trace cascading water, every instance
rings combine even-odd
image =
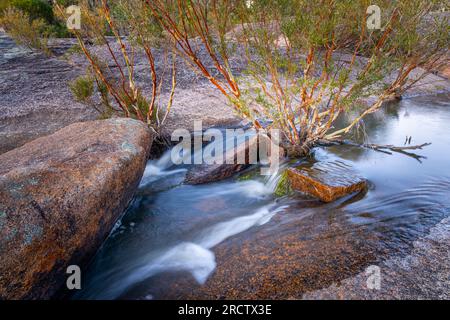
[[[287,206],[278,205],[270,198],[280,178],[280,170],[263,179],[221,183],[216,184],[216,188],[211,188],[205,193],[198,195],[199,200],[204,199],[208,202],[211,197],[227,197],[234,198],[238,196],[256,202],[256,206],[252,209],[253,213],[230,218],[204,228],[195,233],[189,241],[180,241],[172,246],[147,253],[119,272],[113,270],[103,275],[108,277],[108,281],[100,275],[97,279],[95,288],[92,288],[86,296],[82,295],[78,298],[109,299],[114,299],[119,297],[130,287],[162,272],[173,272],[182,271],[189,272],[199,284],[203,284],[216,267],[215,255],[212,249],[229,238],[245,231],[255,226],[261,226],[270,221],[273,216],[287,208]],[[152,184],[163,184],[173,176],[185,173],[188,169],[174,166],[172,159],[174,155],[170,149],[159,160],[151,160],[147,165],[140,186],[141,192],[145,194],[145,190],[149,188],[153,191]],[[124,279],[119,276],[125,273]]]
[[[129,270],[129,276],[97,292],[88,298],[105,299],[113,299],[117,298],[128,288],[150,277],[162,272],[168,272],[185,271],[190,273],[196,280],[200,284],[204,284],[208,277],[216,267],[215,255],[211,249],[228,238],[245,231],[254,226],[260,226],[266,224],[276,214],[287,208],[287,206],[281,206],[269,205],[261,208],[253,214],[232,219],[231,220],[219,223],[203,231],[191,242],[182,242],[162,252],[156,256],[152,254],[142,259],[141,265],[133,269]]]
[[[144,298],[163,299],[183,298],[204,299],[302,298],[304,294],[351,277],[370,265],[395,257],[406,257],[413,245],[426,238],[432,228],[443,234],[433,240],[446,240],[450,203],[447,195],[450,185],[448,124],[450,120],[449,102],[447,97],[426,101],[403,100],[399,106],[385,108],[382,113],[366,120],[366,131],[371,139],[370,143],[402,145],[406,136],[413,136],[413,143],[433,142],[431,146],[418,151],[424,158],[420,162],[413,158],[397,154],[389,155],[368,150],[342,146],[316,149],[314,156],[316,161],[330,161],[343,159],[370,181],[370,188],[367,193],[326,204],[295,194],[275,199],[273,195],[283,170],[266,177],[259,176],[257,167],[241,178],[254,177],[249,180],[234,179],[203,185],[186,185],[182,183],[186,167],[172,165],[170,151],[157,161],[149,162],[138,195],[119,225],[105,243],[84,275],[83,289],[73,297],[77,299],[140,299]],[[415,281],[416,274],[402,269],[402,277],[407,279],[407,283],[416,283],[414,294],[427,283],[422,279]],[[421,293],[436,296],[449,292],[431,282]],[[431,259],[423,268],[429,277],[429,270],[447,270]],[[414,271],[427,261],[427,250],[422,250]],[[400,292],[404,283],[399,283],[391,292]]]
[[[140,183],[140,188],[141,188],[152,182],[156,181],[162,177],[179,173],[186,172],[186,169],[182,168],[181,169],[167,170],[174,165],[171,158],[171,150],[165,152],[161,158],[157,160],[153,160],[149,161],[147,165]]]

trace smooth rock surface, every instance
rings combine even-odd
[[[50,57],[16,45],[13,40],[0,31],[0,154],[21,146],[30,141],[39,137],[48,135],[72,123],[91,120],[95,120],[98,116],[98,112],[91,106],[76,102],[67,84],[85,71],[84,66],[76,65],[71,65],[67,62],[54,56]]]
[[[394,257],[371,266],[379,268],[381,277],[378,289],[368,287],[369,277],[374,271],[365,271],[322,289],[309,292],[303,295],[301,299],[314,300],[320,299],[331,300],[433,300],[439,299],[444,300],[450,299],[450,266],[448,262],[450,254],[450,218],[445,218],[430,230],[430,234],[414,241],[411,253],[403,257]]]
[[[4,154],[0,156],[0,299],[45,299],[53,297],[55,293],[64,294],[64,289],[59,291],[65,283],[67,278],[66,270],[69,265],[78,265],[82,268],[97,250],[130,202],[142,176],[152,142],[152,134],[143,123],[129,119],[112,119],[72,124],[47,137],[42,137]]]
[[[359,192],[367,188],[367,181],[355,173],[350,166],[340,161],[324,161],[315,163],[310,166],[301,166],[287,169],[287,175],[293,189],[317,198],[324,202],[332,202],[342,197],[355,192]]]

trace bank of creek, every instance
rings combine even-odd
[[[387,154],[349,146],[334,146],[315,150],[314,158],[300,161],[304,166],[313,161],[330,161],[343,166],[351,166],[369,181],[369,191],[349,196],[328,205],[299,194],[278,198],[272,195],[278,176],[266,177],[256,175],[249,180],[238,176],[222,182],[193,186],[182,183],[187,168],[172,166],[168,152],[159,160],[149,162],[134,201],[84,274],[83,289],[74,295],[73,299],[167,299],[178,298],[201,299],[332,298],[406,298],[450,298],[449,265],[450,167],[449,135],[450,111],[449,95],[413,98],[393,103],[366,119],[364,129],[355,139],[363,138],[372,143],[403,145],[407,136],[412,136],[412,144],[433,143],[417,153],[424,157],[418,160],[401,154]],[[372,265],[380,266],[382,275],[381,290],[368,290],[365,285],[365,269]]]

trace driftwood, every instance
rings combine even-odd
[[[366,143],[360,144],[347,140],[320,140],[317,144],[321,146],[345,145],[362,148],[370,149],[379,152],[385,153],[391,155],[393,154],[393,152],[402,154],[413,158],[422,164],[422,159],[427,159],[426,157],[409,151],[410,150],[421,150],[425,147],[431,145],[431,143],[426,143],[419,145],[411,145],[400,147],[392,145],[367,144]]]

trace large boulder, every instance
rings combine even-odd
[[[288,168],[287,175],[292,188],[293,189],[317,198],[324,202],[331,202],[350,194],[363,191],[367,188],[367,180],[361,177],[347,164],[341,161],[324,161],[322,162],[316,162],[310,165],[303,165],[292,168]]]
[[[152,135],[144,123],[130,119],[111,119],[73,124],[49,136],[43,137],[28,143],[21,147],[0,155],[0,299],[45,299],[54,297],[56,292],[64,294],[67,267],[74,264],[83,267],[97,250],[130,202],[142,176],[152,142]]]

